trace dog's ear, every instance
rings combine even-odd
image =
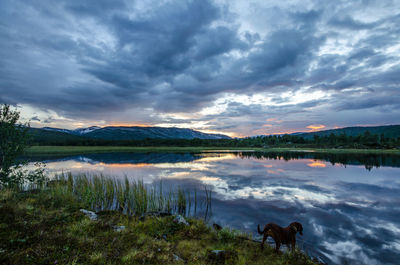
[[[303,234],[302,231],[303,233],[303,228],[301,224],[302,223],[295,222],[296,227],[298,232],[299,232],[300,235],[304,235]]]
[[[303,231],[302,225],[301,224],[297,222],[294,222],[290,224],[290,228],[296,233],[299,232],[300,235],[303,235],[302,231]]]

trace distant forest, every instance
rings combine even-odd
[[[262,136],[233,139],[157,139],[131,140],[110,140],[86,138],[81,136],[77,136],[31,129],[31,143],[34,145],[50,145],[73,146],[135,146],[139,147],[150,146],[171,146],[188,147],[192,146],[207,147],[257,147],[261,148],[278,147],[302,147],[325,148],[354,148],[359,149],[368,148],[385,149],[400,148],[400,137],[387,137],[383,134],[371,134],[368,130],[360,135],[353,136],[351,135],[330,133],[329,135],[320,135],[314,134],[312,137],[304,135],[279,135]]]

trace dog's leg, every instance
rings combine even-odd
[[[296,240],[293,240],[291,244],[291,251],[294,252],[295,250]]]
[[[286,244],[287,247],[290,252],[291,249],[291,243],[289,244],[290,243]]]
[[[276,243],[276,249],[275,249],[278,254],[279,252],[280,246],[281,244],[278,238],[275,243]]]
[[[264,248],[264,244],[267,238],[268,238],[268,234],[266,232],[263,237],[263,239],[261,245],[261,250],[265,249]]]

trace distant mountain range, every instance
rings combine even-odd
[[[101,127],[94,126],[86,128],[81,128],[73,130],[46,127],[42,128],[30,128],[30,133],[35,143],[52,145],[65,144],[84,143],[91,139],[98,140],[109,140],[116,141],[154,139],[216,139],[232,139],[228,136],[220,134],[212,134],[204,133],[190,129],[180,128],[151,127],[127,126],[115,126]],[[350,127],[313,132],[299,132],[290,134],[308,139],[312,139],[314,135],[323,136],[328,136],[332,133],[336,135],[343,134],[350,136],[356,136],[361,135],[368,131],[372,134],[383,135],[387,138],[395,138],[400,137],[400,125],[389,125],[387,126],[359,127]]]
[[[327,130],[312,132],[299,132],[290,134],[302,137],[306,139],[310,139],[314,137],[314,135],[323,136],[328,136],[332,133],[335,135],[345,134],[349,136],[356,136],[361,135],[368,131],[372,134],[376,134],[379,135],[384,134],[385,137],[390,138],[395,138],[400,137],[400,125],[387,125],[385,126],[365,126],[348,127],[336,129]]]
[[[180,128],[154,127],[124,126],[115,126],[101,127],[93,126],[86,128],[81,128],[73,130],[54,128],[47,127],[41,128],[33,128],[31,129],[34,136],[38,136],[42,133],[49,136],[56,137],[67,137],[72,140],[73,138],[79,139],[82,137],[91,139],[114,140],[132,140],[155,139],[196,139],[194,138],[203,139],[230,139],[230,137],[225,135],[204,133],[190,129]]]

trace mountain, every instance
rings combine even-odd
[[[67,143],[80,143],[85,142],[86,138],[78,135],[72,134],[69,132],[70,130],[57,129],[49,128],[29,128],[28,134],[29,134],[33,141],[37,144],[58,145],[58,144]]]
[[[63,129],[48,127],[46,127],[40,128],[46,131],[58,132],[71,134],[76,135],[83,135],[87,133],[91,132],[98,129],[101,129],[101,127],[95,126],[90,126],[92,127],[84,128],[80,128],[73,130]]]
[[[85,134],[85,136],[91,138],[111,140],[115,139],[122,140],[140,140],[148,138],[155,139],[196,139],[194,138],[203,139],[227,139],[231,138],[225,135],[217,134],[210,134],[204,133],[190,129],[178,128],[152,127],[140,127],[136,126],[130,127],[114,127],[110,126],[91,131]]]
[[[101,129],[101,127],[95,126],[90,126],[92,127],[85,128],[81,128],[73,130],[72,131],[73,133],[78,135],[82,135],[92,132],[96,130]]]
[[[180,128],[152,127],[126,126],[114,126],[102,127],[93,126],[88,128],[83,128],[72,130],[63,129],[46,127],[39,129],[48,132],[64,133],[69,135],[80,136],[91,139],[116,140],[141,140],[149,138],[150,139],[196,139],[194,138],[203,139],[230,139],[230,137],[222,134],[212,134],[204,133],[190,129]]]
[[[314,135],[323,136],[328,136],[332,133],[335,135],[345,134],[349,136],[356,136],[361,135],[368,131],[372,134],[383,135],[388,138],[395,138],[400,137],[400,125],[388,125],[384,126],[366,126],[348,127],[328,130],[313,132],[302,133],[298,133],[290,134],[302,137],[306,139],[310,139],[314,137]]]
[[[38,130],[40,130],[38,131],[42,130],[50,132],[54,132],[65,133],[72,134],[71,132],[73,131],[66,129],[53,128],[49,127],[44,127],[42,128],[33,128]]]

